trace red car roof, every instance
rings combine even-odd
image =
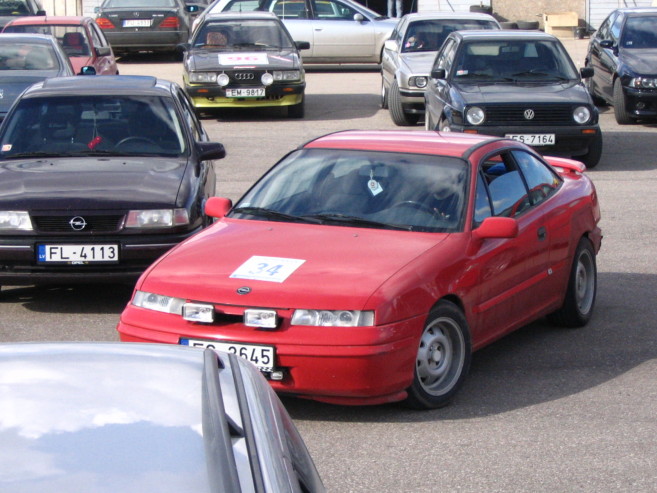
[[[401,130],[365,131],[354,130],[334,133],[320,137],[305,144],[303,148],[333,148],[410,153],[430,154],[461,157],[464,153],[481,143],[498,139],[497,137],[458,133],[440,133],[433,131],[405,131]]]

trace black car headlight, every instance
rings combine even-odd
[[[628,85],[632,88],[641,89],[657,89],[657,78],[651,77],[635,77],[630,80]]]
[[[428,77],[424,76],[413,76],[409,78],[409,86],[412,87],[425,88],[427,85],[428,81]]]
[[[0,231],[33,231],[33,226],[27,211],[0,211]]]
[[[574,121],[578,124],[585,124],[589,122],[591,117],[591,112],[589,108],[585,106],[578,106],[573,112],[573,117]]]
[[[189,81],[192,83],[217,83],[217,74],[213,72],[189,72]]]
[[[481,125],[485,120],[485,112],[483,108],[474,106],[467,109],[466,114],[466,119],[469,124],[474,125]]]

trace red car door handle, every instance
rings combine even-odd
[[[543,241],[545,240],[547,236],[547,232],[545,227],[540,227],[537,232],[537,234],[539,241]]]

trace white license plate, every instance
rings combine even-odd
[[[150,19],[129,19],[123,21],[123,27],[150,27],[151,25],[152,20]]]
[[[240,88],[238,89],[226,89],[226,96],[229,97],[265,97],[265,88]]]
[[[504,137],[515,140],[531,146],[555,145],[555,134],[508,134]]]
[[[274,365],[275,349],[271,346],[243,344],[237,343],[180,338],[180,344],[194,347],[209,348],[231,353],[241,357],[251,362],[262,371],[273,371]]]
[[[119,248],[117,244],[69,244],[63,245],[39,244],[37,251],[37,261],[40,263],[54,263],[83,264],[93,262],[113,262],[115,263],[119,261]]]

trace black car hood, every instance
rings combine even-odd
[[[495,83],[473,84],[458,84],[457,86],[466,104],[500,103],[499,104],[519,103],[527,101],[534,103],[589,103],[589,97],[584,86],[577,81],[558,83],[537,83],[533,82],[521,83]]]
[[[0,76],[0,113],[5,114],[16,99],[26,88],[35,83],[57,75],[57,71],[39,71],[36,76],[33,70],[31,75],[26,75],[18,74],[10,76]]]
[[[175,204],[187,163],[186,159],[148,157],[144,158],[128,157],[90,158],[46,158],[26,160],[12,160],[0,161],[0,210],[15,209],[24,210],[74,208],[81,209],[130,209],[142,207],[170,207]]]
[[[189,54],[186,62],[189,70],[197,71],[222,69],[227,70],[243,68],[267,70],[280,69],[295,69],[299,68],[299,58],[296,52],[288,50],[282,51],[246,51],[192,50]],[[236,63],[230,58],[249,58],[244,55],[252,56],[257,55],[257,63],[243,62],[245,63]]]
[[[653,75],[657,74],[657,49],[637,49],[627,50],[623,49],[620,53],[620,58],[622,59],[622,63],[632,72],[642,75]]]

